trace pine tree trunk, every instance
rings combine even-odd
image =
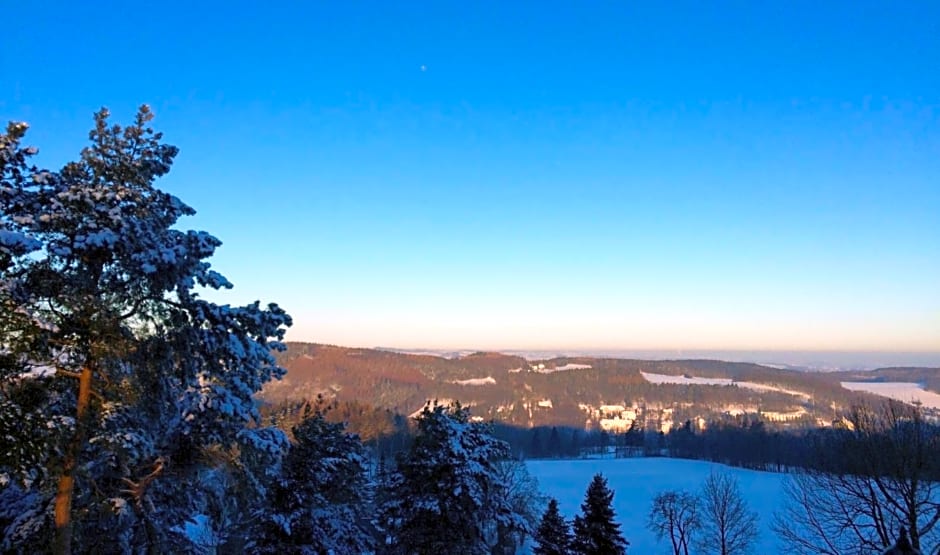
[[[72,528],[71,509],[74,487],[74,473],[78,456],[81,449],[84,437],[84,417],[91,400],[92,370],[87,364],[82,370],[79,376],[79,388],[76,412],[75,433],[66,453],[55,499],[55,521],[56,531],[53,552],[57,555],[69,555],[71,551]]]

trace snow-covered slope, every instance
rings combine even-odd
[[[658,384],[708,385],[734,386],[757,391],[774,391],[806,398],[810,396],[804,392],[782,388],[778,386],[745,381],[737,381],[726,378],[709,378],[680,376],[641,372],[644,378],[651,383]]]
[[[940,394],[924,390],[920,384],[908,382],[841,382],[842,387],[854,391],[863,391],[909,403],[916,401],[921,403],[925,407],[940,409]]]

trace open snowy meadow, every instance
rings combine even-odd
[[[841,382],[842,387],[854,391],[863,391],[890,398],[907,403],[918,402],[924,406],[935,409],[940,409],[940,394],[925,390],[921,384],[909,382]]]
[[[628,553],[635,555],[650,555],[671,554],[668,538],[661,542],[645,527],[653,498],[661,491],[672,489],[697,493],[707,476],[714,470],[730,473],[738,480],[744,497],[752,509],[759,514],[760,524],[759,536],[753,554],[772,554],[784,552],[770,529],[772,515],[782,502],[781,491],[782,474],[746,470],[703,461],[663,458],[628,458],[620,459],[537,460],[527,461],[528,470],[538,479],[541,492],[557,499],[561,513],[569,520],[579,513],[586,489],[594,474],[600,472],[608,479],[609,487],[615,491],[613,505],[624,535],[630,543]]]

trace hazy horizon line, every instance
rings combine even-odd
[[[519,347],[446,346],[442,347],[384,345],[356,345],[307,340],[288,339],[286,343],[304,343],[381,350],[443,352],[499,352],[503,353],[567,351],[598,352],[641,352],[656,353],[687,352],[706,353],[710,352],[723,353],[814,353],[827,354],[831,353],[846,354],[885,354],[930,355],[940,356],[940,349],[855,349],[845,348],[841,349],[777,348],[702,348],[692,347],[688,348],[630,347],[557,347],[553,346]]]
[[[778,365],[795,368],[835,370],[864,370],[888,367],[940,367],[940,351],[845,350],[773,349],[648,349],[626,348],[523,348],[501,349],[417,347],[398,347],[386,345],[361,346],[297,341],[288,341],[288,343],[308,343],[350,348],[361,348],[408,354],[427,354],[449,358],[448,355],[463,355],[481,352],[520,356],[529,360],[540,360],[558,357],[579,357],[629,358],[651,360],[706,359],[730,362],[746,362],[767,365]]]
[[[657,348],[605,347],[452,347],[403,347],[388,345],[377,345],[371,347],[355,346],[359,348],[372,348],[378,350],[413,350],[436,351],[507,352],[534,351],[573,351],[646,352],[735,352],[798,353],[838,353],[917,354],[940,355],[940,349],[819,349],[797,348],[786,349],[780,348],[699,348],[695,347],[685,348]],[[319,343],[315,341],[299,341],[291,340],[287,342],[304,343]]]

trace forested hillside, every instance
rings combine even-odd
[[[269,383],[259,397],[270,404],[322,397],[330,400],[353,401],[407,415],[417,412],[429,400],[456,400],[472,408],[474,416],[520,426],[558,425],[626,430],[638,418],[645,428],[667,430],[678,423],[701,418],[709,421],[748,414],[774,425],[808,427],[832,424],[851,404],[874,398],[869,394],[850,391],[839,385],[842,380],[881,379],[935,382],[940,369],[888,369],[865,373],[814,373],[772,368],[755,364],[705,360],[675,360],[659,361],[581,357],[532,360],[496,353],[476,353],[454,358],[315,344],[287,343],[287,350],[277,356],[288,372],[282,381]]]

